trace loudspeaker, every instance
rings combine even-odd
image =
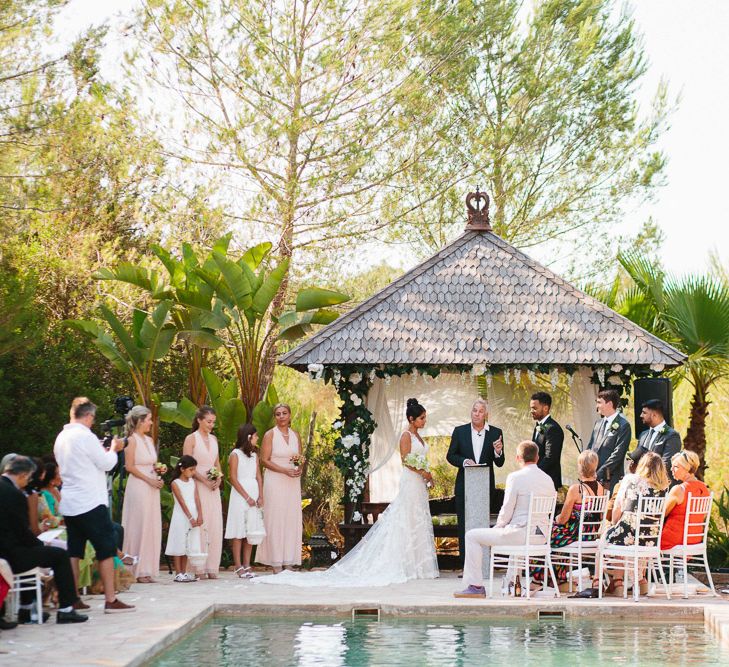
[[[642,404],[648,400],[653,399],[659,399],[663,404],[665,408],[665,419],[668,424],[672,426],[672,388],[671,381],[667,378],[642,378],[635,381],[633,386],[634,404],[634,415],[635,419],[634,430],[634,437],[638,438],[643,431],[647,430],[648,427],[643,424],[640,418],[641,408]]]

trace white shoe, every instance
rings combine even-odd
[[[192,573],[185,573],[183,576],[185,577],[185,581],[190,582],[194,582],[199,581],[199,579],[196,574]]]
[[[177,574],[176,574],[173,580],[175,582],[186,583],[192,580],[188,579],[188,575],[184,573],[179,573]]]

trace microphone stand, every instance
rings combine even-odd
[[[582,453],[584,446],[581,438],[574,433],[575,432],[570,431],[571,436],[574,443],[578,451],[578,453]],[[578,445],[578,441],[579,439],[579,443]]]

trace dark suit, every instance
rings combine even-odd
[[[673,483],[675,481],[671,473],[671,458],[682,450],[682,446],[681,437],[677,431],[666,424],[666,431],[655,436],[650,444],[647,444],[653,433],[650,429],[643,432],[639,438],[638,446],[634,452],[638,450],[650,451],[660,456],[665,464],[669,479]]]
[[[564,438],[564,432],[560,425],[549,414],[541,426],[536,426],[532,434],[532,438],[539,448],[539,454],[538,467],[552,478],[556,491],[562,486],[561,469],[561,455]]]
[[[587,449],[594,451],[598,458],[597,480],[611,492],[624,475],[625,459],[632,436],[632,431],[629,421],[619,412],[611,422],[610,426],[603,430],[603,418],[599,419],[595,424],[588,444]]]
[[[75,603],[78,599],[68,554],[64,549],[46,546],[34,536],[30,529],[27,498],[8,477],[0,476],[0,556],[6,559],[14,573],[21,573],[36,567],[53,568],[54,577],[59,594],[59,607],[66,607]],[[21,595],[21,599],[25,605],[33,601],[34,591],[24,591]]]
[[[465,479],[463,465],[466,460],[470,459],[475,461],[471,431],[472,426],[470,422],[454,429],[446,458],[449,463],[458,469],[455,485],[456,510],[458,519],[459,547],[459,555],[462,562],[465,555]],[[480,457],[476,463],[489,465],[491,511],[496,510],[496,492],[494,470],[494,466],[502,467],[505,461],[503,448],[500,456],[495,455],[493,443],[503,436],[501,429],[489,424],[489,429],[484,432],[484,441]]]

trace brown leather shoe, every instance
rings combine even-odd
[[[128,605],[122,602],[118,598],[111,602],[106,602],[105,604],[104,613],[108,614],[115,613],[120,613],[131,612],[136,611],[136,606]]]
[[[90,609],[90,605],[89,605],[85,603],[79,598],[73,605],[73,609],[76,610],[86,610]]]

